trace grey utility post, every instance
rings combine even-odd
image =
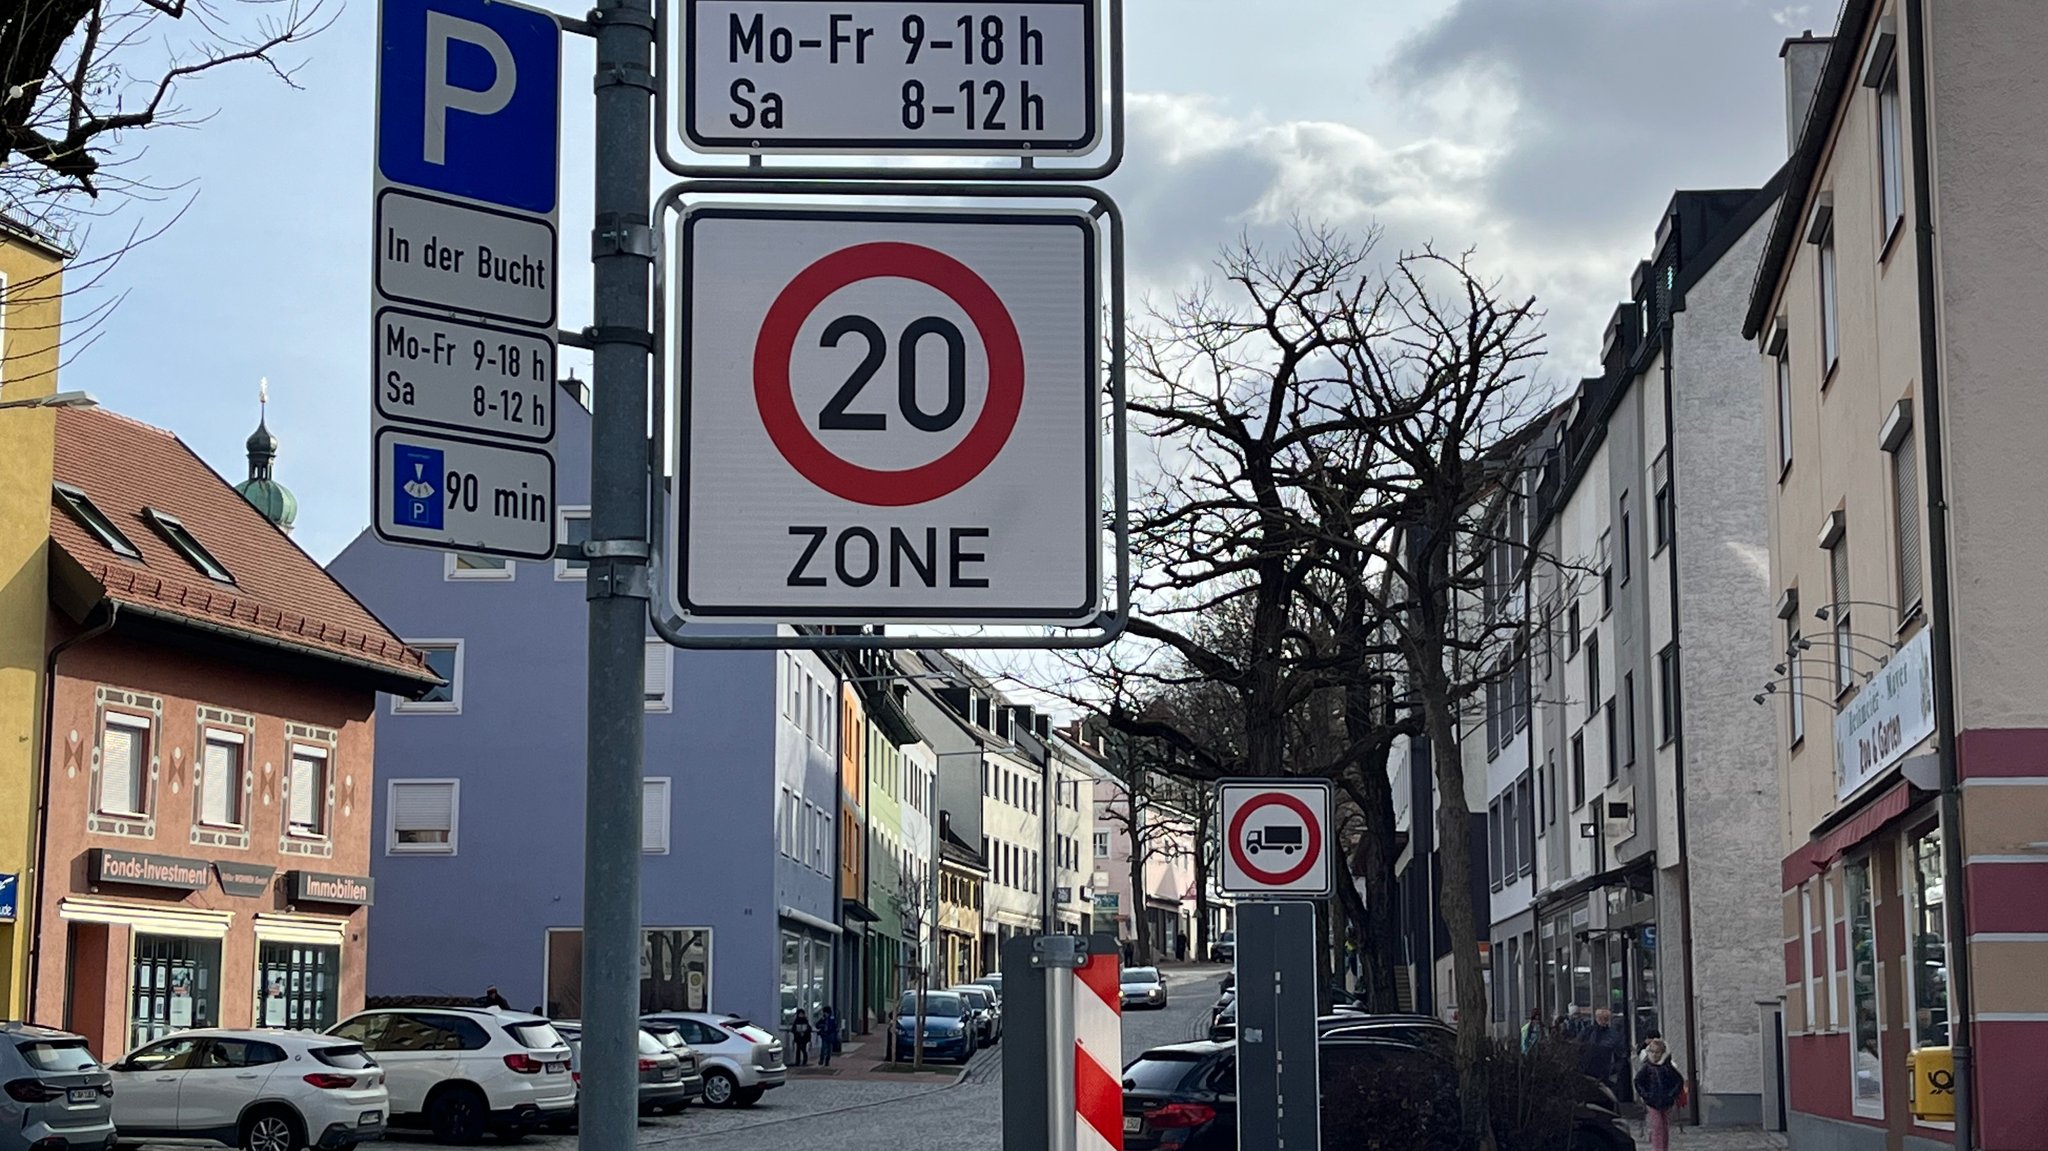
[[[588,580],[587,765],[583,934],[583,1054],[580,1143],[597,1151],[628,1151],[636,1145],[640,921],[640,816],[643,768],[644,658],[649,592],[647,396],[650,350],[649,305],[653,247],[651,227],[653,8],[650,0],[601,0],[590,16],[596,41],[593,268],[591,502]]]

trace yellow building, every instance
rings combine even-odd
[[[55,412],[29,403],[55,393],[59,358],[62,275],[66,252],[28,230],[0,216],[0,462],[0,619],[0,1019],[24,1017],[29,940],[34,936],[28,892],[33,883],[35,821],[39,798],[36,740],[42,728],[46,614],[48,610],[46,549],[49,541]]]

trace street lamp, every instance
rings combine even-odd
[[[87,391],[65,391],[28,399],[10,400],[0,400],[0,410],[18,408],[92,408],[98,406],[98,400]]]

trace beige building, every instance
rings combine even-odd
[[[1783,663],[1757,672],[1777,713],[1782,788],[1786,1113],[1795,1148],[2042,1148],[2048,1114],[2039,1074],[2048,1042],[2048,698],[2048,543],[2038,461],[2048,426],[2048,392],[2038,381],[2048,289],[2048,146],[2048,88],[2039,81],[2048,25],[2028,0],[1846,0],[1835,35],[1786,45],[1792,155],[1785,197],[1767,240],[1744,332],[1759,343],[1769,445],[1770,565]],[[1955,1044],[1961,1127],[1915,1118],[1908,1100],[1910,1051]]]

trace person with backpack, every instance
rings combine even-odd
[[[807,1066],[813,1028],[805,1009],[798,1007],[791,1025],[792,1044],[795,1054],[795,1066]]]
[[[1685,1076],[1671,1063],[1667,1045],[1662,1038],[1650,1038],[1643,1051],[1641,1065],[1633,1078],[1637,1098],[1646,1108],[1646,1118],[1652,1151],[1669,1151],[1672,1112],[1684,1102],[1687,1092]]]

